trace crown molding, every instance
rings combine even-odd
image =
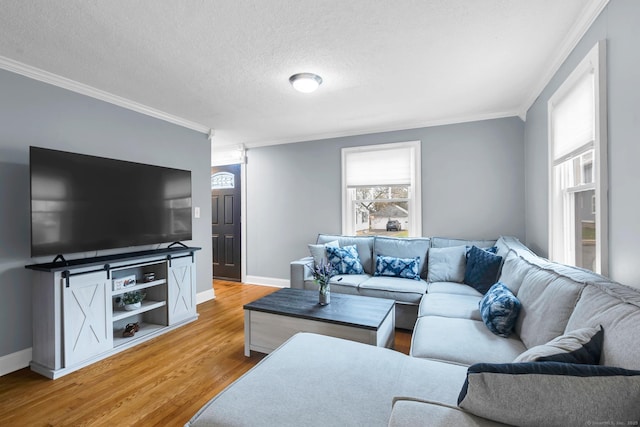
[[[247,149],[268,146],[330,139],[337,138],[389,132],[408,130],[431,127],[458,124],[519,116],[519,111],[515,110],[508,111],[455,117],[444,119],[398,123],[387,126],[371,128],[363,128],[336,132],[322,133],[279,139],[249,142],[245,142],[244,145]],[[217,148],[225,147],[222,145]]]
[[[211,129],[206,126],[175,116],[153,108],[76,81],[40,69],[14,60],[6,57],[0,56],[0,68],[39,81],[103,101],[155,118],[189,129],[206,134],[210,133]]]
[[[518,116],[525,120],[527,112],[546,87],[568,57],[609,2],[609,0],[591,0],[589,4],[585,7],[581,16],[577,19],[556,51],[556,55],[550,63],[546,71],[541,74],[542,77],[534,87],[519,109]]]

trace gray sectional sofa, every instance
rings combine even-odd
[[[355,237],[336,235],[320,234],[317,238],[317,244],[324,244],[337,241],[340,246],[355,245],[364,269],[364,274],[337,275],[331,282],[331,292],[395,299],[396,327],[404,329],[413,329],[417,317],[419,304],[427,289],[428,268],[427,259],[429,247],[437,248],[452,247],[462,245],[475,245],[481,247],[489,247],[494,245],[497,240],[465,240],[434,237],[412,238],[401,238],[373,236],[359,236]],[[374,276],[376,255],[381,255],[408,258],[420,257],[419,267],[421,280],[415,280],[395,277],[379,276]],[[290,266],[290,273],[291,287],[300,289],[317,290],[317,284],[313,281],[312,268],[313,258],[309,256],[292,262]]]
[[[313,334],[297,334],[202,408],[187,425],[281,426],[318,425],[388,426],[601,425],[640,425],[640,290],[622,285],[588,271],[551,262],[537,256],[513,237],[501,237],[495,241],[466,241],[434,238],[417,239],[422,244],[429,242],[420,280],[414,280],[414,287],[395,281],[375,281],[367,286],[362,285],[377,276],[360,277],[348,283],[332,285],[332,290],[381,297],[392,295],[405,309],[405,316],[415,315],[410,356],[391,350]],[[456,248],[473,245],[494,249],[503,261],[497,281],[506,285],[520,302],[521,308],[509,337],[497,336],[487,328],[477,304],[485,298],[481,292],[459,281],[459,274],[451,265],[436,265],[445,251],[431,251],[435,248]],[[373,241],[356,240],[358,250],[371,248],[372,258],[378,249],[404,245],[405,250],[415,242],[392,242],[383,237]],[[293,279],[293,271],[305,274],[298,261],[292,264],[292,286],[310,287],[308,280]],[[448,276],[458,278],[454,281],[428,280]],[[395,256],[405,256],[409,253],[397,250]],[[382,289],[382,283],[391,283],[388,288]]]

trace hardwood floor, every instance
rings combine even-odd
[[[253,352],[250,358],[243,356],[244,346],[243,305],[277,290],[276,288],[221,281],[214,281],[216,299],[198,305],[199,320],[56,380],[50,380],[32,372],[28,368],[0,377],[0,426],[183,426],[201,406],[261,360],[264,356]],[[395,348],[408,355],[411,337],[410,332],[397,330]]]

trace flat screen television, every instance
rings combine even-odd
[[[192,204],[190,171],[35,147],[30,147],[31,223],[31,257],[63,254],[192,240],[191,208]]]

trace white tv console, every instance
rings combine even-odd
[[[32,291],[33,325],[32,370],[51,379],[60,377],[195,320],[198,316],[196,309],[195,254],[200,248],[186,246],[137,252],[25,266],[34,271]],[[131,291],[140,291],[146,293],[141,308],[126,312],[119,302],[123,294]],[[124,326],[138,321],[139,330],[133,337],[123,337]],[[114,283],[119,279],[135,276],[135,284],[116,290]],[[145,276],[149,277],[153,273],[153,280],[144,282]]]

